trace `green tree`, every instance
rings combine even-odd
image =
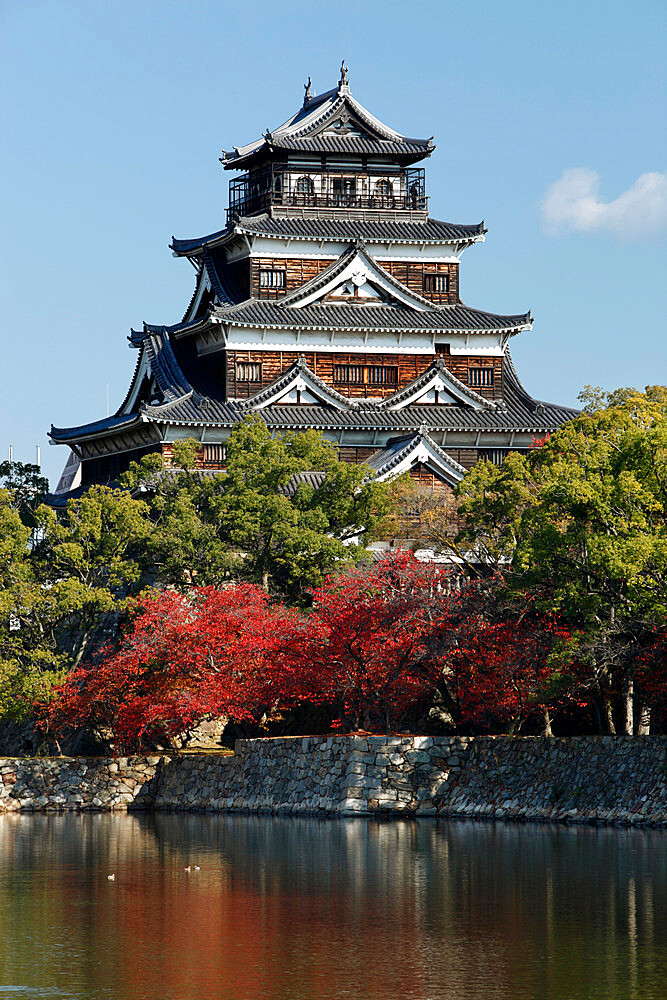
[[[65,511],[57,516],[53,510],[43,505],[35,511],[36,528],[32,530],[22,523],[12,493],[0,490],[0,717],[20,718],[29,713],[34,697],[44,698],[49,689],[63,678],[63,673],[83,659],[107,624],[125,610],[129,596],[141,585],[139,553],[150,530],[147,505],[122,491],[96,485],[80,498],[69,502]]]
[[[648,708],[635,684],[635,669],[643,649],[667,623],[667,388],[653,385],[643,393],[626,388],[607,395],[604,407],[598,390],[587,390],[581,397],[587,408],[527,455],[511,454],[500,468],[480,462],[459,486],[459,514],[465,520],[460,539],[481,560],[503,576],[519,601],[526,592],[537,594],[544,609],[557,613],[581,634],[577,655],[589,668],[589,686],[603,731],[615,732],[617,721],[626,733],[648,730]],[[623,703],[615,718],[613,708],[615,698]]]
[[[35,648],[22,631],[20,617],[40,594],[30,561],[30,528],[23,524],[13,494],[5,489],[0,489],[0,719],[21,719],[35,697],[46,695],[50,686],[61,679],[58,658],[42,646]]]
[[[132,467],[122,482],[130,489],[145,488],[150,494],[155,527],[147,553],[164,581],[180,586],[219,585],[229,579],[246,579],[299,600],[306,590],[319,584],[328,571],[364,551],[352,542],[369,540],[387,512],[390,502],[386,485],[377,483],[368,467],[340,461],[335,448],[314,431],[273,437],[262,420],[254,417],[235,426],[227,442],[226,471],[210,476],[195,468],[197,443],[185,442],[174,450],[175,468],[162,468],[159,457],[150,456]]]
[[[5,460],[0,463],[0,488],[7,490],[11,497],[9,501],[19,512],[23,523],[34,526],[34,511],[43,501],[49,490],[48,480],[42,476],[38,465]]]

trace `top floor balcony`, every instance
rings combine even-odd
[[[317,168],[304,165],[272,163],[256,171],[252,171],[232,180],[229,187],[229,207],[227,211],[227,223],[241,216],[257,214],[274,207],[298,210],[300,214],[313,210],[368,210],[372,212],[427,211],[427,199],[425,193],[425,172],[423,168],[407,168],[390,172],[378,167],[337,169],[331,166]]]

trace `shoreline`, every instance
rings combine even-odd
[[[235,752],[173,753],[110,757],[0,758],[0,813],[129,812],[139,811],[345,817],[470,819],[600,826],[667,828],[667,736],[603,737],[441,737],[357,735],[265,738],[236,741]]]

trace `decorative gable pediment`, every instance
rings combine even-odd
[[[333,407],[337,409],[351,409],[357,406],[355,402],[343,396],[327,385],[308,368],[304,359],[300,359],[292,365],[275,381],[242,403],[243,408],[253,411],[261,410],[268,406],[281,405],[315,405]]]
[[[324,128],[314,133],[324,137],[338,137],[343,136],[368,139],[373,137],[367,130],[360,127],[359,123],[355,120],[350,118],[346,113],[342,113],[335,121],[331,122]]]
[[[450,372],[442,360],[438,359],[419,377],[392,396],[386,398],[377,404],[382,409],[399,410],[407,406],[420,405],[448,405],[463,406],[477,410],[498,409],[496,401],[487,399],[465,385]]]
[[[386,290],[369,280],[369,275],[359,268],[324,296],[324,301],[347,301],[351,299],[380,303],[385,303],[391,300]]]
[[[421,466],[442,481],[454,486],[462,480],[465,474],[465,469],[433,441],[425,427],[411,437],[397,441],[378,452],[368,460],[367,464],[375,470],[377,481],[392,480],[416,466]]]
[[[318,275],[293,292],[283,297],[279,304],[288,308],[299,308],[317,303],[354,300],[355,304],[392,303],[399,304],[418,311],[434,309],[432,303],[413,292],[382,268],[366,251],[363,241],[359,240],[348,248],[341,256]]]

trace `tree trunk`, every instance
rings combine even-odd
[[[596,695],[593,700],[593,705],[597,718],[599,731],[601,735],[615,735],[616,732],[613,717],[611,698],[607,692],[603,690],[598,682]]]
[[[544,732],[544,736],[553,737],[553,734],[550,715],[549,710],[545,708],[544,711],[544,726],[545,724]]]
[[[650,706],[644,705],[640,705],[637,728],[637,735],[649,735],[651,727],[651,710]]]
[[[624,731],[626,735],[634,735],[634,683],[632,675],[627,673],[624,680],[624,688],[623,692],[624,702]]]
[[[603,715],[606,735],[616,735],[616,728],[613,718],[612,703],[611,698],[608,693],[603,693]]]

